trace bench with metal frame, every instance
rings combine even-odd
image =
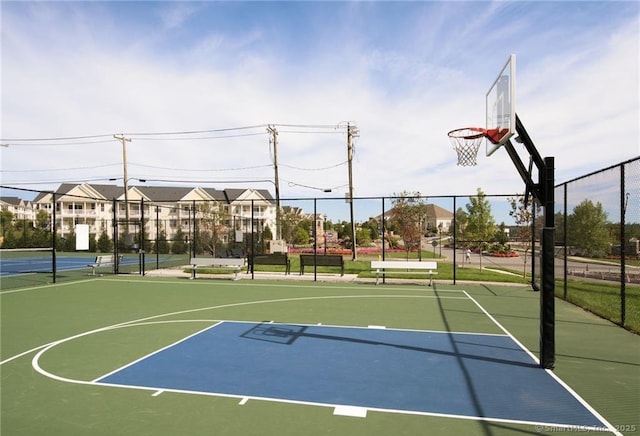
[[[285,266],[285,275],[289,275],[290,273],[291,260],[290,259],[288,253],[272,253],[270,254],[261,254],[248,257],[247,273],[252,272],[253,274],[255,265],[268,265]]]
[[[341,276],[344,276],[344,259],[342,255],[322,255],[304,254],[300,254],[300,275],[303,275],[304,273],[305,266],[310,266],[317,265],[315,266],[334,267],[341,267]]]
[[[238,274],[245,265],[245,258],[215,258],[199,257],[199,258],[190,258],[191,279],[196,279],[196,271],[198,267],[223,268],[231,269],[234,274],[233,280],[238,280]]]
[[[96,275],[96,269],[100,267],[114,266],[115,262],[114,263],[115,255],[100,255],[95,258],[93,263],[86,265],[92,269],[91,275],[94,276]],[[118,259],[118,264],[122,260],[123,256],[119,254]]]
[[[437,275],[437,262],[433,261],[402,261],[398,260],[394,261],[390,260],[381,260],[379,261],[371,261],[371,270],[375,270],[376,276],[376,286],[379,282],[379,276],[391,271],[396,274],[429,274],[429,281],[428,286],[432,286],[433,275]]]

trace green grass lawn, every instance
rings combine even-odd
[[[622,323],[621,316],[621,305],[620,284],[615,283],[581,281],[572,279],[567,281],[567,290],[565,299],[563,283],[559,281],[556,286],[556,296],[557,296],[613,322],[620,325]],[[630,330],[640,334],[640,286],[634,285],[626,286],[625,311],[626,317],[624,326]]]
[[[503,270],[508,273],[495,272],[491,269],[465,268],[457,267],[456,272],[456,280],[484,281],[527,284],[531,278],[523,278],[520,272]],[[375,278],[376,274],[370,267],[370,261],[378,260],[378,256],[360,256],[356,261],[345,258],[345,274],[354,274],[361,278]],[[436,278],[442,280],[453,280],[454,276],[453,264],[439,261]],[[418,279],[423,280],[428,276],[423,272],[418,271],[414,274],[404,272],[400,273],[386,272],[385,277],[390,278]],[[284,266],[256,265],[255,272],[285,272]],[[224,268],[198,268],[198,274],[228,274],[232,270]],[[291,274],[297,274],[300,270],[299,256],[291,255]],[[317,267],[317,273],[322,274],[334,274],[340,270],[336,267]],[[425,251],[422,256],[422,260],[442,260],[430,252]],[[393,253],[385,257],[389,259],[395,259],[402,260],[406,259],[406,255],[402,253]],[[312,274],[314,269],[310,268],[305,271],[306,274]],[[413,252],[411,260],[419,260]],[[184,272],[191,272],[185,268]]]

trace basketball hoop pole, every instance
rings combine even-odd
[[[554,261],[555,229],[554,215],[555,201],[555,178],[554,157],[548,157],[542,158],[537,150],[519,118],[516,113],[516,131],[519,136],[519,140],[523,143],[538,171],[538,184],[531,179],[531,172],[526,170],[510,139],[503,144],[505,148],[525,183],[527,190],[544,206],[544,225],[541,243],[541,252],[542,256],[541,269],[540,322],[540,366],[546,369],[553,369],[555,362],[555,269]]]

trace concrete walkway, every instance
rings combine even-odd
[[[281,272],[254,272],[254,279],[267,279],[289,281],[314,281],[314,273],[309,273],[302,275],[295,273],[287,275]],[[358,274],[345,274],[341,276],[338,274],[316,274],[317,281],[330,282],[354,282],[358,281],[373,282],[376,280],[372,278],[368,279],[358,279]],[[189,279],[191,274],[183,271],[183,268],[166,268],[168,269],[149,270],[144,274],[149,277],[172,277]],[[233,274],[204,274],[200,273],[197,279],[215,279],[222,278],[227,279],[233,277]],[[252,276],[251,273],[240,272],[237,277],[241,280],[251,280]]]

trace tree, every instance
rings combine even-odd
[[[98,238],[97,245],[97,251],[104,253],[107,253],[113,251],[113,244],[107,233],[105,229],[103,228]]]
[[[381,230],[379,222],[373,218],[369,218],[369,220],[361,224],[360,228],[357,232],[357,241],[363,245],[367,242],[369,243],[374,240],[380,238]]]
[[[563,212],[556,212],[554,216],[555,232],[555,241],[556,245],[560,245],[565,246],[566,244],[566,240],[564,232],[564,220],[565,220]]]
[[[470,197],[470,201],[466,206],[468,218],[467,228],[466,226],[467,237],[472,240],[479,242],[478,246],[482,249],[482,244],[487,242],[493,240],[496,232],[496,225],[491,210],[491,206],[484,193],[479,187],[477,190],[477,196]]]
[[[273,240],[273,234],[269,226],[270,225],[265,225],[264,230],[263,228],[262,236],[263,240],[267,241],[269,240]]]
[[[154,253],[163,254],[168,254],[169,252],[169,246],[166,233],[164,229],[163,229],[159,231],[158,239],[155,244],[154,249]]]
[[[468,223],[468,216],[464,209],[460,207],[456,210],[455,214],[456,226],[456,233],[454,236],[456,240],[467,241],[467,231],[466,231]]]
[[[8,232],[13,232],[13,226],[12,224],[14,216],[12,212],[5,210],[0,210],[0,225],[2,228],[1,237],[5,238]]]
[[[221,240],[220,236],[227,231],[224,227],[222,218],[224,214],[223,204],[219,203],[212,205],[208,202],[203,204],[198,205],[197,209],[202,218],[198,222],[198,231],[195,236],[196,240],[196,246],[199,252],[207,252],[212,254],[216,258],[216,250],[220,248],[221,244]]]
[[[293,208],[283,208],[280,217],[281,235],[287,242],[296,244],[295,241],[300,239],[297,235],[299,227],[304,220],[304,217],[299,209]],[[306,243],[308,242],[309,233],[307,232]]]
[[[293,244],[301,245],[305,245],[309,243],[309,232],[305,229],[302,227],[298,227],[295,229],[295,233],[292,240]]]
[[[421,224],[426,214],[426,204],[419,192],[412,192],[404,191],[399,194],[394,194],[395,198],[391,201],[393,206],[390,212],[390,218],[397,226],[399,231],[399,235],[403,240],[406,252],[407,260],[409,256],[409,252],[413,249],[421,249],[422,231]]]
[[[526,277],[527,254],[531,248],[533,232],[533,228],[534,206],[535,208],[535,216],[541,216],[542,208],[533,200],[530,208],[525,204],[524,197],[525,196],[509,197],[508,199],[511,208],[509,215],[514,218],[514,222],[518,227],[518,236],[520,240],[520,245],[524,248],[523,265],[523,277]]]
[[[604,210],[602,205],[599,201],[595,204],[590,200],[586,199],[573,209],[573,213],[567,217],[567,245],[572,246],[580,250],[580,254],[592,257],[600,257],[605,255],[609,247],[610,240],[607,228],[608,220],[607,214]]]
[[[34,231],[31,237],[31,241],[30,245],[34,247],[49,247],[51,243],[50,221],[49,216],[45,210],[39,210],[36,215],[35,222]]]
[[[68,235],[63,241],[62,247],[62,251],[68,252],[72,252],[75,251],[76,243],[76,236],[75,231],[73,228],[70,233]]]
[[[184,233],[182,227],[178,227],[173,239],[171,249],[172,254],[183,254],[187,252],[187,247],[184,240]]]

